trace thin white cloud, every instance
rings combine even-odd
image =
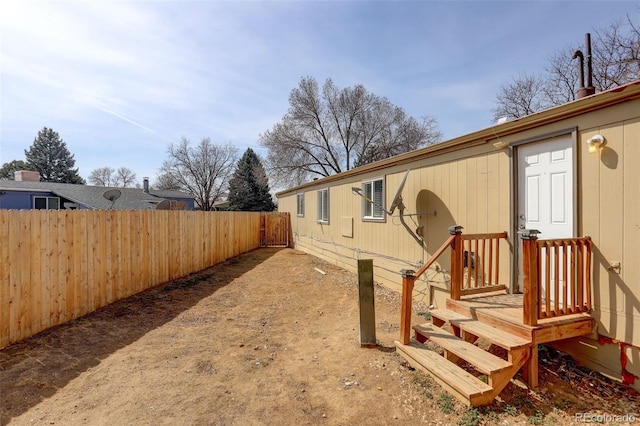
[[[314,76],[321,85],[329,77],[340,87],[362,84],[375,94],[385,96],[414,116],[431,115],[439,120],[447,137],[487,125],[493,100],[502,78],[520,67],[538,67],[557,46],[553,44],[557,38],[563,47],[573,31],[578,32],[573,39],[580,40],[589,28],[568,30],[566,16],[573,7],[562,2],[368,2],[354,2],[102,1],[0,1],[1,112],[0,132],[3,160],[19,159],[41,126],[53,127],[74,149],[82,173],[86,176],[93,166],[122,165],[149,173],[161,165],[167,143],[183,136],[195,141],[208,136],[217,143],[231,142],[241,147],[258,147],[258,134],[270,129],[287,112],[289,93],[303,76]],[[592,10],[633,9],[631,4],[585,2],[578,12],[585,16]]]
[[[93,104],[91,106],[99,110],[112,115],[124,121],[140,128],[146,131],[156,135],[161,138],[171,143],[174,141],[162,135],[156,131],[137,122],[124,116],[117,113],[106,108]]]

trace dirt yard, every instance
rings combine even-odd
[[[395,352],[393,341],[398,338],[400,296],[377,285],[376,294],[377,349],[360,348],[356,275],[292,249],[265,249],[254,251],[183,279],[168,283],[114,304],[68,324],[50,330],[0,351],[0,425],[377,425],[574,424],[576,413],[590,412],[619,417],[631,412],[640,423],[638,395],[576,366],[556,351],[547,351],[541,355],[541,388],[534,392],[512,382],[492,406],[477,410],[467,409],[447,396],[430,378],[411,369]]]

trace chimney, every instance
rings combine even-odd
[[[40,180],[40,176],[39,172],[35,171],[19,170],[20,171],[15,171],[14,176],[14,181],[33,182],[39,182]]]
[[[143,177],[143,192],[148,194],[149,192],[149,177]]]
[[[587,85],[585,88],[584,75],[584,55],[579,49],[573,54],[573,58],[580,58],[579,65],[580,69],[579,80],[580,86],[577,91],[577,99],[578,99],[595,94],[595,87],[593,86],[592,73],[593,75],[592,66],[592,61],[591,42],[590,33],[587,33],[585,37],[585,45],[587,53]]]
[[[590,33],[586,33],[585,40],[586,47],[587,53],[587,87],[585,88],[587,92],[587,96],[595,94],[595,88],[593,85],[593,80],[592,78],[593,74],[592,63],[592,59],[591,40]]]

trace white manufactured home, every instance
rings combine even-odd
[[[640,390],[640,81],[418,150],[295,187],[279,193],[279,210],[291,213],[292,240],[294,247],[356,272],[358,259],[373,259],[375,281],[403,292],[405,301],[399,319],[402,329],[397,348],[409,361],[436,376],[456,375],[426,354],[419,342],[430,339],[438,343],[457,342],[446,351],[458,357],[480,336],[507,350],[508,356],[499,362],[475,353],[475,366],[489,376],[489,384],[462,375],[449,384],[446,377],[438,379],[462,400],[474,405],[488,403],[521,368],[530,386],[537,385],[537,344],[552,344],[588,366]],[[411,324],[410,299],[434,305],[431,324]],[[415,339],[408,338],[413,325]]]

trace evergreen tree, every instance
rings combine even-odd
[[[47,182],[67,183],[76,184],[85,184],[84,180],[78,173],[78,168],[74,169],[75,161],[73,156],[69,151],[65,143],[54,130],[44,127],[38,134],[29,150],[25,150],[25,154],[27,162],[34,170],[39,172],[42,181]]]
[[[4,163],[0,169],[0,180],[14,180],[15,172],[23,170],[35,171],[31,165],[22,160],[13,160],[12,162]]]
[[[240,160],[232,177],[229,184],[229,194],[228,198],[230,210],[251,211],[274,211],[275,205],[271,196],[267,177],[263,166],[260,159],[252,149],[249,147]]]

